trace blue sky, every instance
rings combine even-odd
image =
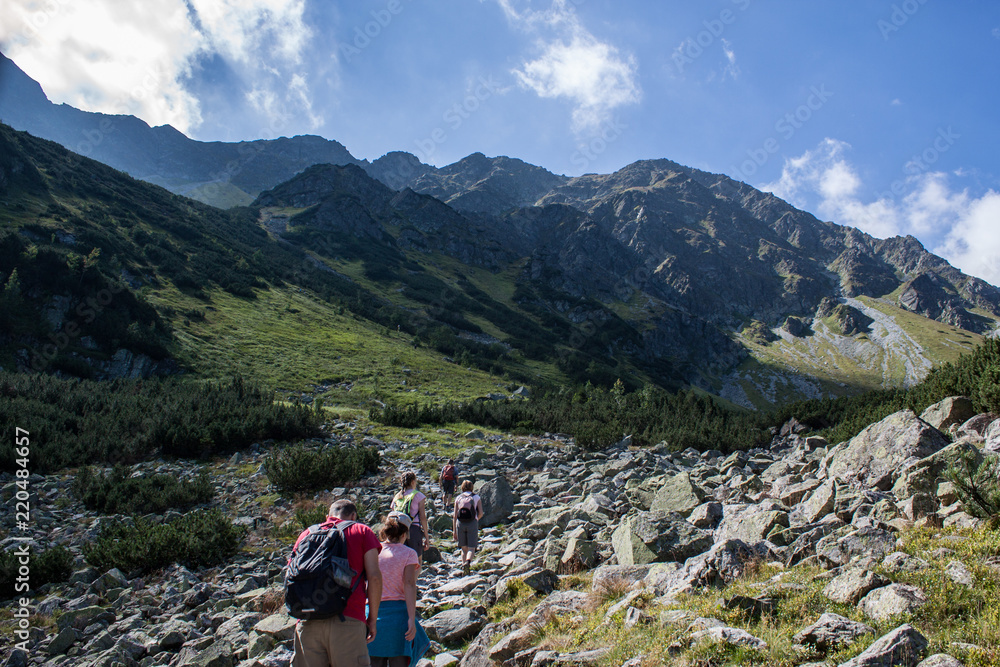
[[[859,227],[880,238],[908,233],[967,272],[1000,284],[1000,187],[998,101],[1000,94],[1000,3],[975,0],[947,3],[942,0],[700,0],[351,0],[159,0],[155,3],[128,3],[117,0],[7,0],[0,9],[0,48],[42,84],[51,99],[90,110],[134,113],[151,124],[170,123],[196,139],[229,141],[309,133],[340,140],[356,157],[374,159],[390,150],[406,150],[439,167],[473,152],[517,157],[559,173],[610,172],[638,159],[661,157],[735,178],[776,193],[821,218]]]

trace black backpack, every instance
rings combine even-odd
[[[471,521],[475,516],[475,500],[473,496],[466,496],[464,493],[459,496],[458,505],[457,518],[461,521]]]
[[[333,526],[318,524],[309,528],[309,533],[299,544],[288,563],[285,579],[285,602],[289,615],[295,618],[307,620],[327,618],[338,616],[342,619],[348,600],[360,584],[362,577],[358,577],[352,587],[352,580],[358,575],[349,565],[347,558],[347,546],[344,530],[355,522],[351,521],[342,521]]]

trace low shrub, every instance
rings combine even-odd
[[[286,494],[309,492],[336,487],[358,479],[364,474],[377,472],[380,461],[380,455],[375,447],[329,447],[321,449],[310,448],[300,444],[272,451],[265,459],[265,468],[271,484],[280,492]]]
[[[295,514],[296,519],[301,526],[302,530],[314,525],[322,523],[326,520],[328,507],[323,505],[319,505],[309,508],[304,507],[296,509]]]
[[[169,523],[158,524],[144,519],[136,519],[132,525],[117,523],[104,530],[93,543],[84,548],[84,554],[88,563],[103,570],[115,567],[126,573],[139,572],[148,573],[176,563],[191,567],[206,567],[220,564],[235,554],[246,533],[245,529],[235,525],[218,509],[196,510]]]
[[[202,469],[193,481],[181,481],[172,475],[157,474],[146,477],[131,477],[130,467],[118,464],[108,474],[102,474],[89,466],[81,469],[73,482],[73,492],[88,509],[108,514],[162,513],[169,509],[183,509],[210,501],[214,496],[215,490],[206,470]]]
[[[73,568],[73,557],[70,551],[64,547],[57,546],[36,555],[29,551],[29,574],[27,580],[31,590],[35,590],[46,584],[64,582],[70,578]],[[21,563],[18,555],[14,551],[0,552],[0,599],[9,599],[22,596],[27,597],[27,591],[16,591],[16,586]]]

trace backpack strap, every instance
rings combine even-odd
[[[343,520],[331,526],[341,534],[346,547],[349,548],[347,537],[344,531],[349,527],[358,522],[349,520]],[[364,563],[362,563],[357,579],[350,589],[348,600],[355,593],[363,579],[367,581],[367,573],[364,567]],[[345,622],[346,619],[343,613],[338,614],[340,622]]]

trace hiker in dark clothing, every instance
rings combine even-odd
[[[478,537],[479,521],[484,515],[481,497],[473,492],[474,486],[472,480],[465,480],[462,484],[462,492],[455,500],[453,515],[453,530],[455,538],[462,552],[462,562],[463,572],[467,574],[471,572],[471,565],[475,552],[478,547]]]
[[[457,471],[454,459],[449,459],[447,463],[442,469],[440,476],[440,483],[442,490],[442,499],[443,507],[445,511],[451,506],[457,483]]]

